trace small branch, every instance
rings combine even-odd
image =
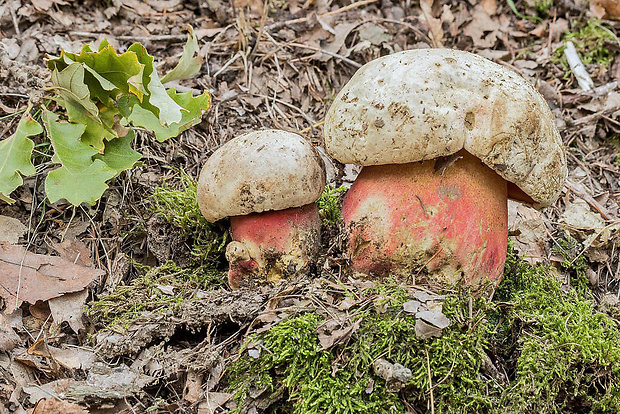
[[[187,35],[163,35],[141,36],[115,36],[111,34],[107,33],[84,32],[82,31],[72,31],[68,33],[73,36],[88,37],[92,37],[96,38],[100,36],[109,36],[121,41],[136,41],[140,42],[157,41],[164,41],[183,42],[187,40]]]
[[[429,381],[430,397],[430,402],[431,414],[434,414],[435,410],[434,409],[434,399],[432,379],[430,364],[430,362],[428,350],[426,350],[427,370],[428,377]]]
[[[339,59],[348,64],[356,68],[361,68],[362,66],[361,64],[339,54],[332,52],[316,47],[302,44],[298,43],[289,43],[288,46],[290,46],[312,50],[317,52],[326,54],[335,58]]]
[[[336,10],[322,14],[318,15],[319,18],[323,18],[336,15],[353,9],[377,2],[380,0],[362,0],[340,8]],[[276,30],[289,25],[308,22],[312,17],[303,17],[296,19],[280,22],[275,23],[265,27],[265,29],[270,30]]]
[[[566,47],[564,53],[567,59],[569,65],[580,87],[585,91],[589,91],[594,88],[594,83],[590,77],[575,48],[574,44],[570,41],[566,41]]]

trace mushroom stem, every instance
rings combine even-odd
[[[477,158],[462,150],[456,157],[415,163],[369,166],[364,167],[344,199],[343,217],[349,233],[348,252],[354,271],[381,276],[392,274],[414,278],[414,283],[425,282],[434,285],[449,286],[461,282],[463,286],[480,287],[489,281],[498,283],[502,275],[507,249],[507,182]]]
[[[229,275],[229,284],[234,288],[244,285],[251,285],[257,275],[259,280],[276,281],[284,277],[290,277],[306,269],[309,264],[315,259],[318,252],[321,222],[316,204],[312,203],[305,206],[231,217],[231,233],[233,241],[227,248],[227,258],[230,262]]]

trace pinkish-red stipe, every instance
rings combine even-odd
[[[231,217],[231,231],[232,239],[241,243],[245,246],[250,257],[256,263],[251,272],[243,272],[231,263],[229,279],[233,288],[243,284],[239,279],[240,273],[247,274],[251,273],[264,275],[268,281],[274,281],[284,276],[291,276],[305,269],[316,256],[319,246],[321,222],[316,204],[312,203],[301,207]]]
[[[507,246],[507,182],[477,159],[462,150],[462,157],[442,171],[435,171],[435,161],[364,167],[344,199],[343,217],[349,231],[348,253],[352,261],[353,270],[370,275],[385,276],[392,274],[409,277],[417,283],[426,281],[432,285],[453,285],[458,282],[465,286],[479,287],[488,282],[498,283],[502,276]]]

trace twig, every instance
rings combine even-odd
[[[575,48],[574,44],[570,41],[566,41],[566,46],[564,50],[564,54],[573,73],[580,87],[585,91],[590,91],[594,87],[594,83],[590,77]]]
[[[72,31],[68,34],[75,36],[86,37],[90,37],[109,36],[115,39],[123,41],[137,41],[141,42],[156,41],[177,41],[182,42],[187,40],[187,35],[162,35],[140,36],[115,36],[108,33],[101,33],[78,31]]]
[[[353,9],[377,2],[380,0],[362,0],[340,8],[336,10],[322,14],[318,15],[318,17],[323,18],[336,15]],[[294,24],[303,23],[307,22],[312,18],[308,17],[303,17],[295,19],[281,22],[280,21],[265,27],[268,30],[274,30]]]
[[[429,382],[430,396],[430,402],[431,414],[434,414],[434,399],[433,388],[431,372],[429,355],[428,350],[426,350],[427,370]]]
[[[576,127],[591,123],[597,121],[605,116],[608,116],[619,110],[620,110],[620,105],[614,105],[614,106],[587,116],[585,116],[574,121],[570,120],[567,121],[567,124],[572,127]]]
[[[582,186],[574,183],[569,180],[566,180],[565,187],[571,191],[580,198],[587,202],[591,206],[597,210],[605,220],[612,220],[612,218],[605,208],[599,203],[589,194],[585,190],[581,188]]]
[[[356,68],[361,68],[362,66],[361,64],[339,54],[332,52],[316,47],[310,45],[306,45],[298,43],[289,43],[288,46],[290,46],[307,49],[326,54],[333,57],[340,59],[346,63]]]
[[[274,98],[263,94],[255,93],[251,93],[252,95],[270,100],[279,103],[297,111],[298,112],[312,125],[316,124],[316,121],[314,120],[308,115],[299,108],[285,101],[278,99],[274,99]]]

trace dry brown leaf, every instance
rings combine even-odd
[[[481,48],[492,48],[495,44],[497,40],[497,32],[501,26],[499,22],[491,18],[482,6],[478,5],[474,9],[472,16],[471,22],[464,27],[463,32],[465,35],[471,37],[476,47]]]
[[[359,25],[359,23],[355,22],[353,23],[341,23],[335,26],[335,34],[334,39],[326,44],[323,48],[327,51],[333,53],[338,53],[347,58],[351,51],[347,50],[341,51],[345,44],[346,39],[353,29]],[[318,60],[322,61],[326,61],[333,58],[331,55],[323,54],[318,57]]]
[[[203,394],[202,386],[203,380],[203,374],[191,369],[187,371],[187,376],[183,394],[183,398],[187,401],[194,403],[201,399]]]
[[[50,299],[48,303],[54,322],[60,324],[66,321],[74,332],[78,333],[78,331],[84,327],[82,320],[82,316],[85,302],[88,297],[88,289],[85,289],[79,292],[65,294],[59,297]]]
[[[443,47],[443,40],[444,34],[441,23],[441,20],[433,17],[432,8],[434,0],[420,0],[420,6],[422,10],[424,20],[429,28],[429,37],[433,43],[433,47],[438,48]]]
[[[595,16],[600,19],[620,20],[620,1],[616,0],[590,0],[590,9]]]
[[[61,400],[55,399],[49,398],[51,399],[43,399],[38,401],[36,405],[32,411],[32,414],[89,414],[88,410],[85,409],[77,404]]]
[[[24,302],[33,304],[40,300],[45,301],[69,293],[81,291],[106,272],[102,270],[91,269],[75,264],[60,257],[36,254],[27,251],[24,247],[11,245],[7,243],[0,243],[0,296],[4,298],[6,305],[5,313],[11,313]]]
[[[509,234],[514,246],[515,250],[519,252],[521,257],[530,264],[535,264],[544,262],[547,257],[547,231],[543,214],[536,210],[520,203],[509,200],[508,204],[509,210]]]
[[[85,243],[76,239],[67,239],[60,243],[53,243],[53,247],[61,257],[80,265],[88,267],[93,267],[90,258],[91,251]]]
[[[18,243],[20,237],[21,237],[27,232],[27,227],[17,219],[8,216],[0,215],[0,242],[7,242],[11,244],[15,244]]]
[[[333,320],[328,321],[318,328],[318,338],[322,348],[324,350],[328,349],[337,344],[345,342],[351,335],[359,329],[361,321],[359,319],[352,324],[339,329],[332,329],[336,326],[340,326],[340,322]]]
[[[16,347],[21,341],[20,337],[16,334],[11,325],[9,318],[4,315],[0,313],[0,351],[9,351]]]
[[[216,410],[230,400],[234,395],[230,393],[225,393],[209,392],[204,400],[199,403],[197,413],[200,414],[213,414],[220,411]]]

